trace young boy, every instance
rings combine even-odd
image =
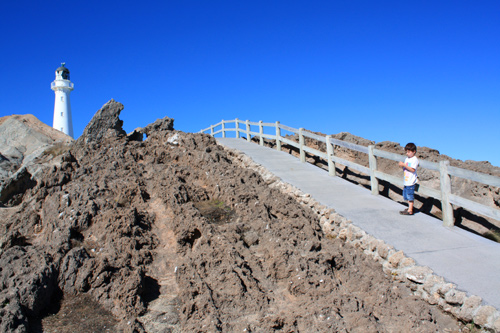
[[[419,162],[415,155],[417,150],[415,143],[408,143],[405,147],[407,157],[404,162],[399,162],[399,166],[403,168],[404,174],[404,183],[403,196],[404,200],[408,201],[408,208],[400,212],[400,214],[405,215],[414,215],[414,197],[415,185],[417,181],[417,169]]]

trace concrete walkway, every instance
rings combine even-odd
[[[465,291],[469,294],[482,297],[485,304],[491,305],[500,311],[500,244],[475,235],[456,227],[446,228],[442,226],[442,221],[419,212],[413,216],[403,216],[398,213],[404,206],[385,197],[372,195],[369,190],[337,177],[330,177],[326,171],[307,163],[301,163],[298,158],[242,139],[224,138],[217,138],[218,142],[227,147],[241,151],[285,182],[290,184],[309,194],[320,203],[334,209],[364,231],[404,252],[406,256],[413,258],[418,265],[430,267],[436,274],[457,285],[457,289]]]

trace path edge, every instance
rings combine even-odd
[[[257,163],[250,157],[242,152],[219,143],[237,166],[253,170],[260,175],[269,187],[274,188],[291,197],[302,205],[312,210],[319,218],[321,227],[326,237],[337,238],[358,248],[375,261],[382,265],[383,270],[394,282],[407,281],[414,294],[432,305],[437,305],[444,311],[452,315],[465,324],[473,324],[489,331],[500,332],[500,311],[491,305],[484,305],[481,297],[473,295],[467,296],[467,292],[459,290],[457,285],[446,281],[443,277],[434,274],[429,267],[416,265],[415,260],[405,255],[402,251],[398,251],[391,245],[370,235],[360,228],[352,224],[352,221],[339,214],[333,209],[322,204],[296,187],[283,181],[263,166]]]

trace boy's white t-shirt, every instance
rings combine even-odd
[[[414,156],[410,158],[406,158],[404,164],[416,170],[413,172],[408,171],[410,170],[404,169],[404,186],[409,186],[414,185],[417,181],[417,168],[419,164],[419,162],[416,156]]]

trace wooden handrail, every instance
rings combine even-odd
[[[324,137],[301,128],[297,129],[284,125],[279,122],[271,123],[243,121],[237,119],[225,121],[225,120],[200,131],[200,134],[209,131],[212,136],[221,133],[224,138],[227,132],[235,132],[238,139],[241,134],[245,134],[249,142],[252,135],[258,137],[260,145],[264,146],[264,138],[276,140],[277,150],[281,151],[282,143],[298,148],[301,162],[306,162],[305,152],[327,160],[329,176],[336,176],[335,163],[341,164],[370,176],[371,190],[374,195],[379,195],[378,179],[383,180],[400,187],[403,182],[401,178],[377,170],[377,157],[398,161],[404,161],[405,156],[377,149],[372,144],[368,147],[332,138],[328,135]],[[493,219],[500,221],[500,210],[495,208],[478,203],[451,193],[451,176],[463,178],[491,186],[500,187],[500,177],[493,176],[451,166],[448,161],[442,161],[438,163],[424,160],[419,160],[419,167],[440,172],[440,189],[438,190],[420,185],[417,192],[441,201],[443,216],[443,225],[449,227],[454,225],[452,204],[459,206]],[[368,167],[343,159],[334,155],[334,146],[338,146],[363,153],[368,155]],[[306,146],[304,136],[327,144],[327,153]],[[281,129],[299,135],[299,142],[292,141],[282,136]],[[264,133],[264,127],[271,127],[275,130],[275,134]],[[251,130],[251,126],[258,126],[258,132]],[[235,124],[233,128],[227,128],[225,124]],[[245,129],[240,128],[238,124],[245,124]],[[221,130],[214,130],[220,125]]]

